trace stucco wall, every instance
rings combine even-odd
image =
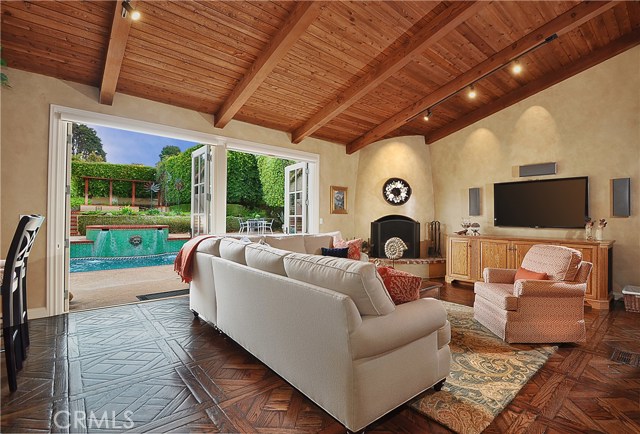
[[[353,215],[330,215],[329,210],[329,185],[347,186],[350,192],[348,206],[353,210],[355,197],[356,178],[358,155],[347,156],[343,146],[316,139],[306,139],[301,145],[292,145],[286,133],[255,126],[241,122],[233,121],[223,130],[215,128],[212,123],[213,116],[116,93],[113,106],[99,105],[98,100],[98,89],[49,77],[8,68],[6,72],[11,81],[12,88],[1,90],[1,138],[2,154],[0,180],[0,227],[2,235],[0,241],[0,251],[7,252],[19,214],[30,213],[47,214],[47,178],[50,104],[53,104],[162,124],[192,130],[316,153],[320,155],[320,217],[324,222],[320,227],[321,231],[341,230],[346,236],[354,236]],[[40,234],[30,258],[28,281],[28,302],[30,308],[44,307],[46,302],[45,283],[46,224]]]
[[[421,240],[425,239],[426,223],[434,219],[434,195],[432,178],[430,149],[425,143],[423,136],[408,136],[384,140],[368,146],[359,152],[358,174],[356,188],[357,192],[355,212],[355,231],[357,236],[366,239],[370,237],[370,223],[383,216],[391,214],[397,214],[410,217],[420,222]],[[393,177],[399,177],[408,182],[412,189],[412,195],[408,202],[399,206],[389,205],[382,196],[382,188],[385,181]]]
[[[513,166],[554,161],[558,163],[558,173],[554,177],[588,176],[590,188],[590,213],[593,218],[607,218],[609,223],[605,230],[605,239],[615,239],[613,272],[614,290],[628,284],[640,285],[640,157],[640,47],[636,47],[435,143],[430,146],[434,178],[436,218],[445,224],[443,232],[450,233],[459,229],[460,219],[468,215],[468,188],[482,187],[482,215],[473,219],[481,224],[481,233],[531,236],[581,238],[585,233],[581,230],[495,228],[493,224],[493,183],[537,178],[518,178]],[[631,177],[632,193],[631,218],[610,218],[610,179]]]

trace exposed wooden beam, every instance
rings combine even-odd
[[[477,13],[487,3],[475,2],[454,2],[445,10],[424,26],[410,39],[403,41],[403,45],[378,65],[370,70],[353,85],[339,94],[328,104],[292,133],[292,143],[298,143],[316,131],[398,71],[424,53],[427,48],[439,40],[463,22]]]
[[[234,116],[264,81],[291,47],[306,30],[311,23],[315,20],[322,10],[322,2],[314,1],[299,1],[279,31],[251,66],[224,102],[214,117],[215,127],[223,128]]]
[[[428,108],[445,99],[484,76],[504,66],[520,55],[542,43],[545,39],[555,34],[559,36],[572,30],[620,3],[619,1],[598,1],[581,3],[525,36],[449,82],[432,93],[410,105],[357,139],[347,145],[347,153],[350,154],[378,140],[408,122]]]
[[[100,90],[99,100],[101,104],[112,105],[121,68],[131,24],[131,20],[122,18],[122,1],[115,0],[115,10],[112,23],[110,36]],[[134,6],[134,2],[130,3]]]
[[[474,111],[444,126],[427,136],[426,142],[430,144],[504,109],[560,82],[569,78],[640,44],[640,28],[593,52],[563,69],[542,77],[521,87]]]

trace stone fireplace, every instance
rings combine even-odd
[[[403,258],[420,258],[420,223],[408,217],[399,215],[388,215],[380,218],[371,223],[371,245],[372,243],[371,257],[385,258],[384,247],[386,241],[393,237],[398,237],[404,241],[408,248],[404,253]]]

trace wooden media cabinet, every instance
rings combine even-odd
[[[520,266],[525,255],[531,246],[538,244],[549,244],[566,246],[581,251],[583,256],[583,260],[594,263],[585,294],[586,302],[595,309],[609,309],[610,303],[613,297],[612,290],[611,272],[613,240],[594,241],[577,239],[547,238],[537,238],[506,236],[480,236],[446,235],[446,282],[460,281],[471,282],[482,281],[482,271],[486,268],[509,268],[516,269]]]

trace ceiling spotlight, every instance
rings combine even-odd
[[[468,98],[473,99],[475,99],[477,95],[477,93],[473,85],[469,87],[468,96]]]
[[[432,114],[430,110],[428,109],[426,113],[423,117],[424,122],[425,121],[429,121]]]
[[[122,3],[122,17],[125,18],[127,17],[127,14],[130,14],[132,20],[135,21],[139,20],[141,16],[140,12],[133,8],[130,3],[130,0],[124,0]]]
[[[515,60],[512,67],[512,72],[515,74],[519,74],[521,73],[523,69],[521,63],[520,65],[519,60]]]

